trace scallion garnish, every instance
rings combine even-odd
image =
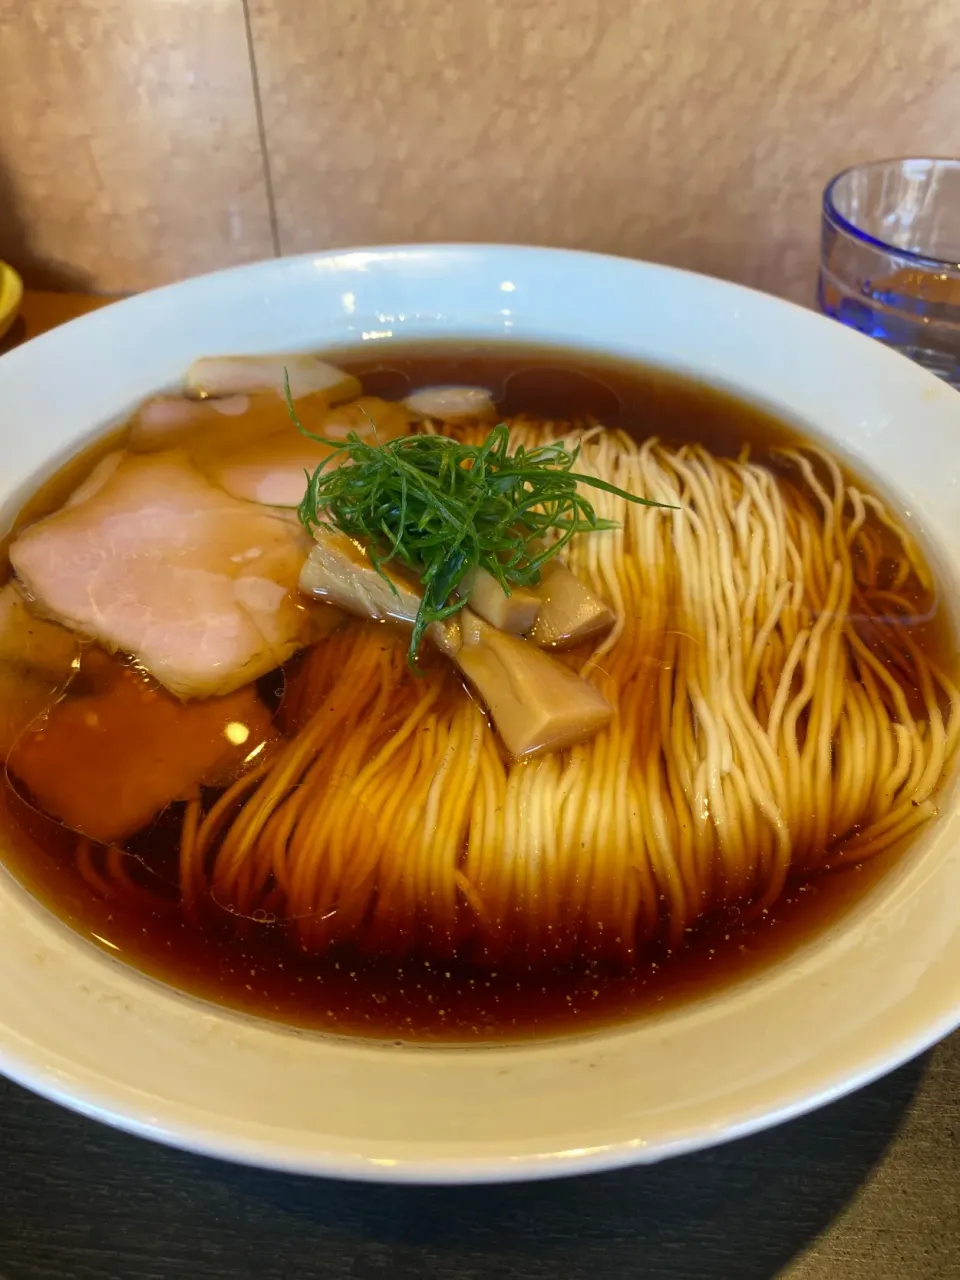
[[[457,612],[467,602],[457,591],[471,571],[480,566],[494,576],[508,596],[512,587],[537,585],[542,565],[562,550],[574,535],[617,527],[615,522],[597,516],[591,503],[578,492],[578,483],[603,490],[640,505],[665,506],[573,470],[581,449],[553,443],[529,449],[519,446],[511,453],[509,428],[504,423],[493,428],[481,445],[470,445],[442,435],[411,435],[372,444],[353,433],[344,441],[328,441],[332,454],[310,475],[298,517],[309,532],[325,525],[363,542],[376,569],[389,581],[384,567],[395,560],[416,577],[424,588],[409,647],[409,661],[413,667],[427,626]]]

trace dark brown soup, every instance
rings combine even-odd
[[[35,895],[71,927],[114,956],[189,993],[247,1012],[303,1027],[381,1038],[477,1042],[583,1032],[706,995],[778,961],[843,917],[899,856],[903,839],[864,861],[843,857],[844,844],[869,829],[869,814],[828,835],[816,857],[790,868],[782,892],[767,905],[729,903],[687,923],[679,939],[657,923],[636,949],[601,946],[586,926],[572,943],[556,949],[547,929],[541,950],[514,942],[508,924],[495,946],[471,936],[459,944],[433,937],[428,927],[378,950],[372,935],[310,947],[266,887],[259,909],[241,913],[211,893],[187,912],[177,882],[185,809],[179,802],[115,848],[98,847],[40,812],[37,798],[7,769],[2,791],[2,830],[9,868]],[[745,449],[787,474],[772,450],[798,442],[797,432],[755,407],[714,389],[629,364],[580,353],[505,345],[434,344],[414,349],[377,343],[325,357],[361,377],[365,393],[391,400],[434,384],[477,384],[492,390],[500,415],[583,421],[592,417],[641,441],[652,435],[675,443],[698,442],[720,457],[736,458]],[[879,592],[902,599],[897,610],[911,610],[909,644],[945,672],[957,670],[952,634],[933,590],[881,566],[890,550],[881,523],[866,545]],[[916,708],[926,695],[899,647],[866,621],[862,643],[888,677],[868,675],[853,701],[873,688],[885,708]],[[153,695],[137,670],[93,647],[84,653],[72,698],[107,677],[127,689],[132,706]],[[17,526],[58,508],[107,444],[69,466],[34,496]],[[258,698],[283,728],[284,691],[302,686],[309,654],[259,682]],[[795,731],[801,749],[817,730],[814,712],[802,712]],[[650,701],[665,699],[664,659],[650,685]],[[835,788],[851,788],[849,779],[827,769]],[[216,804],[217,788],[206,786],[204,804]],[[453,684],[440,700],[462,696]],[[664,897],[653,915],[670,913]],[[713,884],[714,901],[722,898],[723,885]]]

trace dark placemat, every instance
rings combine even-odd
[[[0,1277],[4,1280],[193,1280],[325,1278],[333,1280],[618,1280],[639,1276],[679,1280],[754,1280],[782,1275],[794,1280],[931,1280],[960,1276],[960,1041],[960,1034],[882,1081],[817,1113],[748,1140],[648,1169],[524,1186],[450,1189],[387,1188],[304,1179],[244,1169],[162,1148],[113,1132],[0,1082]]]

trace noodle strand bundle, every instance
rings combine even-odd
[[[585,951],[626,961],[655,937],[677,942],[700,917],[736,904],[769,905],[783,892],[787,879],[874,855],[899,840],[935,812],[934,795],[960,735],[957,689],[914,636],[929,610],[933,583],[907,532],[875,498],[856,489],[830,457],[812,450],[783,450],[773,464],[715,456],[699,445],[672,446],[597,428],[574,434],[567,443],[583,438],[579,468],[627,491],[676,506],[670,511],[638,507],[604,491],[590,491],[598,515],[617,521],[619,529],[580,536],[571,545],[566,563],[615,612],[615,627],[577,663],[617,710],[613,721],[588,742],[522,764],[506,758],[481,708],[443,664],[415,676],[406,665],[406,637],[376,623],[352,622],[313,648],[291,680],[282,714],[296,732],[283,748],[203,810],[188,806],[181,851],[181,890],[189,910],[207,894],[244,917],[263,912],[294,921],[300,944],[313,951],[347,939],[380,951],[422,945],[452,952],[472,939],[491,961],[510,947],[555,960]],[[511,423],[512,441],[532,448],[564,434],[547,423],[519,418]]]

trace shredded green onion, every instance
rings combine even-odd
[[[508,426],[500,423],[480,445],[466,445],[444,435],[409,435],[381,443],[369,443],[353,433],[344,441],[323,440],[332,447],[330,456],[307,476],[307,488],[298,517],[310,534],[324,525],[363,542],[374,566],[389,583],[384,567],[395,561],[418,578],[423,592],[407,656],[414,668],[425,629],[461,610],[467,600],[457,592],[470,572],[480,566],[494,576],[508,596],[511,588],[538,584],[541,567],[579,533],[615,528],[617,523],[597,516],[591,503],[578,492],[578,484],[607,491],[634,503],[651,506],[667,505],[635,496],[600,479],[573,471],[581,446],[568,449],[558,442],[511,452]],[[296,425],[301,428],[288,390],[288,407]]]

